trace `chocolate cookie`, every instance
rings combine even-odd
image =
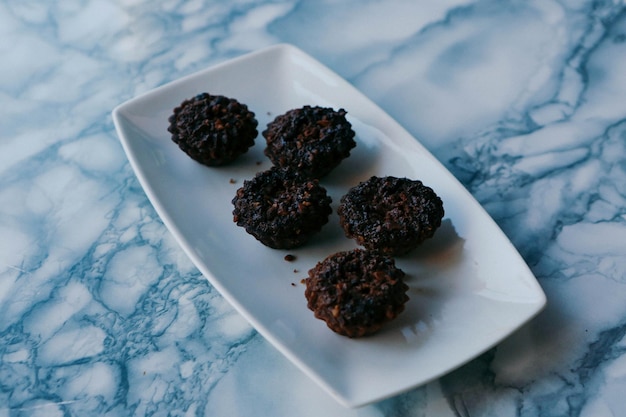
[[[356,146],[354,139],[355,134],[350,123],[345,119],[346,111],[342,109],[336,111],[331,108],[305,106],[301,108],[291,110],[275,118],[262,133],[266,140],[267,146],[264,152],[275,166],[290,168],[310,178],[320,178],[326,175],[344,159],[350,155],[350,150]]]
[[[245,180],[243,186],[237,190],[236,196],[231,200],[234,206],[233,215],[234,221],[261,242],[267,246],[278,249],[289,249],[302,245],[321,229],[323,225],[327,223],[332,210],[330,206],[331,199],[327,194],[326,189],[320,185],[316,179],[307,179],[292,171],[275,167],[259,173],[252,180]]]
[[[342,197],[337,211],[339,215],[341,225],[347,237],[353,238],[366,249],[393,256],[404,254],[414,249],[425,240],[433,236],[444,215],[443,203],[433,190],[420,181],[403,178],[374,176],[352,188]]]
[[[175,109],[169,119],[170,124],[167,130],[172,134],[171,138],[185,153],[198,162],[208,166],[216,166],[228,164],[247,151],[253,145],[258,132],[257,128],[258,122],[255,118],[255,114],[249,110],[245,104],[240,103],[235,99],[219,95],[211,95],[207,93],[203,93],[184,101]]]
[[[378,331],[384,324],[396,318],[404,309],[404,305],[409,299],[406,293],[408,286],[403,282],[404,272],[395,266],[394,260],[388,257],[360,249],[355,249],[350,251],[340,252],[329,256],[309,271],[306,283],[305,296],[308,302],[308,308],[314,312],[315,317],[326,322],[327,326],[335,332],[352,338],[366,336]]]

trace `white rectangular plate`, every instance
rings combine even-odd
[[[293,46],[279,45],[226,62],[163,86],[118,106],[113,112],[114,123],[129,160],[143,188],[163,221],[204,276],[267,340],[345,406],[356,407],[400,393],[441,376],[492,347],[538,313],[546,303],[544,292],[514,247],[474,198],[426,149],[388,115],[338,75]],[[333,333],[307,309],[302,279],[317,262],[337,251],[353,248],[357,244],[343,236],[336,213],[313,241],[298,250],[284,251],[267,248],[233,223],[231,201],[243,181],[270,167],[270,162],[263,154],[264,140],[260,135],[251,150],[229,167],[207,168],[189,159],[171,140],[166,127],[174,106],[202,92],[226,95],[247,104],[259,121],[259,132],[277,115],[307,104],[346,109],[356,134],[357,146],[335,171],[321,181],[333,199],[333,209],[348,189],[373,175],[406,177],[423,181],[441,196],[447,216],[434,238],[412,253],[397,259],[397,265],[407,273],[410,300],[401,316],[373,337],[350,339]],[[288,252],[298,258],[291,263],[283,259]]]

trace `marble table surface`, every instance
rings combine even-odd
[[[256,0],[218,1],[77,0],[46,2],[10,0],[0,3],[0,127],[0,416],[177,415],[206,416],[626,416],[623,397],[626,390],[626,29],[626,7],[619,1],[554,0],[534,1],[445,0],[335,1]],[[428,148],[459,180],[497,222],[530,267],[548,297],[545,310],[509,338],[472,361],[437,380],[394,397],[353,410],[339,405],[259,335],[199,273],[158,217],[134,175],[114,129],[110,112],[116,105],[163,84],[227,60],[278,43],[291,43],[337,72],[385,110]]]

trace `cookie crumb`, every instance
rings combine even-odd
[[[292,254],[286,254],[284,258],[285,261],[291,262],[296,260],[296,256]]]

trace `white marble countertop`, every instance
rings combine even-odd
[[[566,1],[321,1],[117,1],[83,0],[58,2],[8,1],[0,4],[0,104],[0,415],[374,416],[624,416],[623,395],[626,389],[626,8],[622,2]],[[212,287],[186,257],[155,212],[132,171],[114,129],[110,112],[116,105],[160,85],[237,56],[277,43],[292,43],[347,79],[417,137],[462,183],[488,211],[523,256],[547,295],[548,305],[540,315],[496,347],[440,379],[397,396],[357,409],[343,408],[265,341]]]

